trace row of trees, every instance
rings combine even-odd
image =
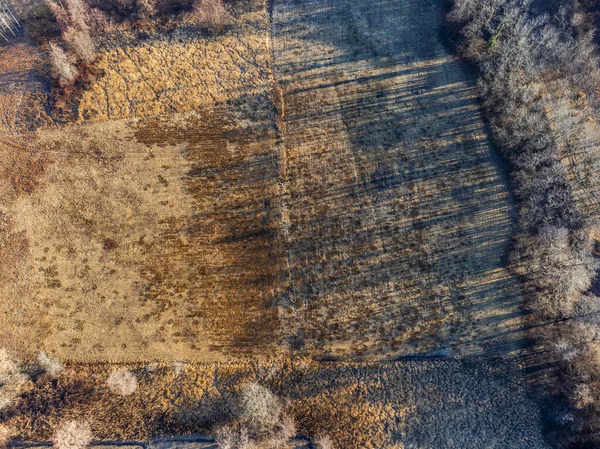
[[[91,16],[89,8],[82,0],[60,0],[49,2],[50,8],[56,19],[61,31],[62,44],[58,42],[50,42],[50,56],[54,75],[62,86],[70,85],[76,78],[78,74],[77,64],[84,65],[92,63],[96,57],[96,50],[94,42],[91,36],[90,28]],[[67,51],[62,47],[66,46]]]
[[[48,6],[58,26],[60,35],[58,39],[51,40],[49,44],[52,73],[62,87],[72,85],[80,73],[96,59],[96,42],[110,27],[110,21],[115,18],[126,21],[145,21],[150,22],[156,19],[159,14],[159,0],[117,0],[98,2],[94,0],[49,0]],[[226,10],[221,0],[192,0],[188,16],[201,27],[218,33],[233,22],[231,14]],[[2,0],[0,0],[0,30],[2,27]],[[162,1],[163,7],[169,10],[164,4],[169,2]],[[110,17],[111,11],[117,17]]]
[[[9,36],[16,36],[21,28],[19,21],[13,12],[10,5],[4,0],[0,0],[0,35],[5,41],[9,41]]]
[[[525,281],[529,308],[545,325],[546,346],[552,348],[563,369],[561,380],[553,385],[570,400],[574,408],[587,413],[587,435],[593,425],[600,432],[600,357],[599,322],[600,300],[588,292],[598,269],[591,236],[600,212],[594,199],[600,186],[596,180],[600,163],[600,142],[596,121],[599,103],[596,94],[600,85],[600,72],[591,35],[581,33],[574,23],[574,9],[564,5],[547,14],[536,13],[529,0],[454,0],[454,7],[448,18],[457,26],[459,51],[476,64],[485,108],[488,114],[495,142],[510,164],[516,192],[520,202],[519,231],[511,257],[512,265]]]
[[[197,410],[212,418],[203,421],[205,427],[216,426],[212,429],[216,437],[216,441],[221,449],[288,449],[295,446],[294,441],[298,434],[294,420],[289,413],[291,403],[282,400],[269,389],[256,381],[231,390],[223,399],[223,409],[216,413],[206,404],[207,410]],[[27,411],[29,407],[25,398],[36,388],[35,383],[43,384],[51,379],[53,386],[65,386],[78,376],[70,369],[65,369],[60,361],[41,353],[36,361],[24,364],[4,349],[0,349],[0,448],[22,435],[10,420],[11,412],[24,405]],[[65,407],[65,416],[53,425],[52,443],[57,449],[85,449],[95,437],[93,416],[73,412],[73,408]],[[140,385],[151,380],[158,369],[157,364],[150,364],[140,370],[116,369],[107,374],[102,383],[94,386],[98,393],[147,400],[147,391],[140,391]],[[333,441],[326,434],[312,438],[312,446],[316,449],[334,449]],[[172,365],[173,383],[186,373],[186,364],[175,361]],[[98,400],[98,394],[94,397],[86,401]],[[62,409],[56,409],[53,413],[63,413]],[[192,409],[185,413],[196,413]],[[43,401],[50,400],[48,395]]]

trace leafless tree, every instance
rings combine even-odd
[[[58,80],[61,86],[66,86],[72,83],[77,76],[77,69],[60,46],[50,41],[50,59],[53,73]]]
[[[67,44],[71,47],[80,60],[86,63],[90,63],[94,61],[96,57],[96,49],[88,31],[70,26],[63,32],[63,38]]]
[[[62,423],[53,436],[53,443],[57,449],[82,449],[89,445],[93,436],[91,426],[87,421],[72,420]]]
[[[6,0],[0,0],[0,35],[4,40],[8,41],[8,35],[16,36],[16,33],[18,33],[21,27],[20,23],[15,15],[12,11],[9,4]]]
[[[127,370],[118,370],[112,372],[109,376],[107,380],[107,384],[110,390],[115,393],[124,396],[131,395],[137,390],[138,386],[138,381],[136,376],[131,372]]]

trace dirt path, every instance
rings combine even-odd
[[[363,0],[325,1],[276,0],[273,12],[273,48],[275,76],[283,90],[282,158],[287,210],[293,295],[288,328],[310,347],[325,354],[375,355],[384,353],[401,355],[453,346],[453,353],[508,353],[521,346],[521,298],[518,282],[506,272],[502,261],[511,233],[511,204],[508,190],[494,161],[485,130],[474,84],[455,58],[446,51],[440,39],[442,2],[417,0],[367,2]]]

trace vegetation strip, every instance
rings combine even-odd
[[[597,312],[600,308],[600,300],[589,290],[598,268],[598,262],[593,253],[599,213],[597,202],[588,201],[598,193],[597,170],[600,165],[597,118],[598,106],[597,90],[600,80],[596,50],[589,35],[582,34],[574,24],[575,11],[572,6],[549,2],[543,12],[529,0],[456,0],[448,18],[458,28],[458,48],[463,55],[476,64],[484,105],[489,117],[495,143],[512,167],[512,179],[520,202],[519,229],[511,256],[512,267],[522,276],[526,287],[528,308],[539,322],[557,324],[541,327],[537,337],[538,348],[561,366],[558,376],[546,379],[551,392],[568,398],[573,408],[573,414],[558,413],[550,417],[566,436],[578,431],[581,439],[593,438],[600,428],[600,380],[597,375],[600,369]]]

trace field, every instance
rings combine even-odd
[[[109,107],[91,114],[89,104],[105,105],[97,88],[116,77],[111,70],[84,93],[79,110],[96,118],[90,123],[40,130],[35,137],[23,137],[3,150],[33,167],[6,186],[2,207],[10,226],[5,250],[18,256],[17,277],[4,282],[4,338],[19,349],[43,350],[71,360],[152,360],[157,359],[226,360],[228,352],[258,354],[284,340],[294,348],[324,356],[381,357],[451,348],[458,353],[507,352],[518,349],[521,318],[519,285],[502,266],[511,229],[511,202],[502,173],[489,148],[472,81],[433,33],[424,33],[419,45],[408,45],[408,39],[428,22],[439,19],[439,8],[418,2],[382,3],[376,8],[361,5],[353,10],[356,17],[346,17],[347,4],[328,10],[317,9],[319,2],[291,3],[275,6],[272,38],[264,37],[260,56],[243,72],[256,83],[255,93],[230,87],[230,104],[199,97],[187,113],[165,114],[191,87],[184,83],[165,100],[136,93],[148,83],[124,70],[130,93],[136,96],[136,108],[118,105],[119,88],[110,89]],[[145,58],[150,71],[157,44],[143,44],[134,58]],[[220,87],[217,69],[211,77],[196,73],[210,92]],[[132,51],[110,52],[107,57],[126,65]],[[387,18],[409,16],[403,29]],[[156,117],[130,117],[149,110],[164,113]],[[98,119],[125,116],[108,122]]]
[[[479,362],[436,359],[373,364],[317,363],[302,359],[294,361],[271,361],[263,364],[245,363],[214,365],[188,364],[178,375],[170,364],[160,364],[149,370],[145,365],[135,364],[129,366],[140,378],[140,387],[135,394],[124,399],[103,392],[102,383],[111,367],[75,366],[58,379],[63,390],[53,391],[50,382],[39,382],[29,396],[49,404],[60,401],[61,394],[67,398],[63,406],[69,416],[93,416],[95,433],[102,439],[111,440],[143,441],[153,436],[188,432],[204,422],[219,422],[227,408],[227,400],[240,386],[252,381],[258,381],[289,401],[288,411],[296,420],[300,434],[311,436],[328,433],[341,448],[447,448],[478,449],[482,447],[533,449],[546,449],[538,424],[540,414],[536,404],[527,395],[524,379],[514,372],[507,372],[507,366]],[[26,414],[14,418],[17,425],[41,440],[49,439],[52,426],[60,417],[46,411],[37,415]],[[94,397],[89,403],[69,391],[75,385]],[[25,410],[41,409],[41,404],[32,399]]]
[[[514,208],[504,169],[488,139],[474,78],[443,42],[441,2],[427,0],[327,1],[277,0],[271,4],[235,5],[235,25],[222,35],[205,36],[190,25],[138,39],[133,31],[117,32],[102,44],[93,79],[77,98],[72,111],[50,119],[42,56],[27,51],[27,42],[1,48],[8,59],[31,54],[21,77],[0,65],[0,101],[13,105],[13,91],[24,91],[31,100],[22,110],[7,110],[0,137],[0,298],[0,344],[30,360],[42,351],[68,364],[67,374],[94,397],[95,405],[76,399],[35,417],[19,412],[10,421],[30,440],[46,440],[61,414],[94,416],[97,438],[142,440],[158,435],[190,432],[210,419],[190,412],[192,404],[209,404],[246,381],[259,380],[291,401],[291,412],[305,435],[328,431],[340,447],[441,448],[542,448],[539,405],[528,395],[520,364],[527,336],[519,281],[508,271],[505,261],[514,225]],[[141,376],[141,391],[123,403],[108,403],[99,380],[114,366],[130,367]],[[48,386],[36,381],[26,405],[36,409]],[[175,382],[170,363],[187,361],[186,378]],[[144,367],[155,361],[159,370],[150,375]],[[444,356],[431,359],[402,358],[417,355]],[[226,373],[222,391],[216,373]],[[13,87],[2,90],[3,79]]]

